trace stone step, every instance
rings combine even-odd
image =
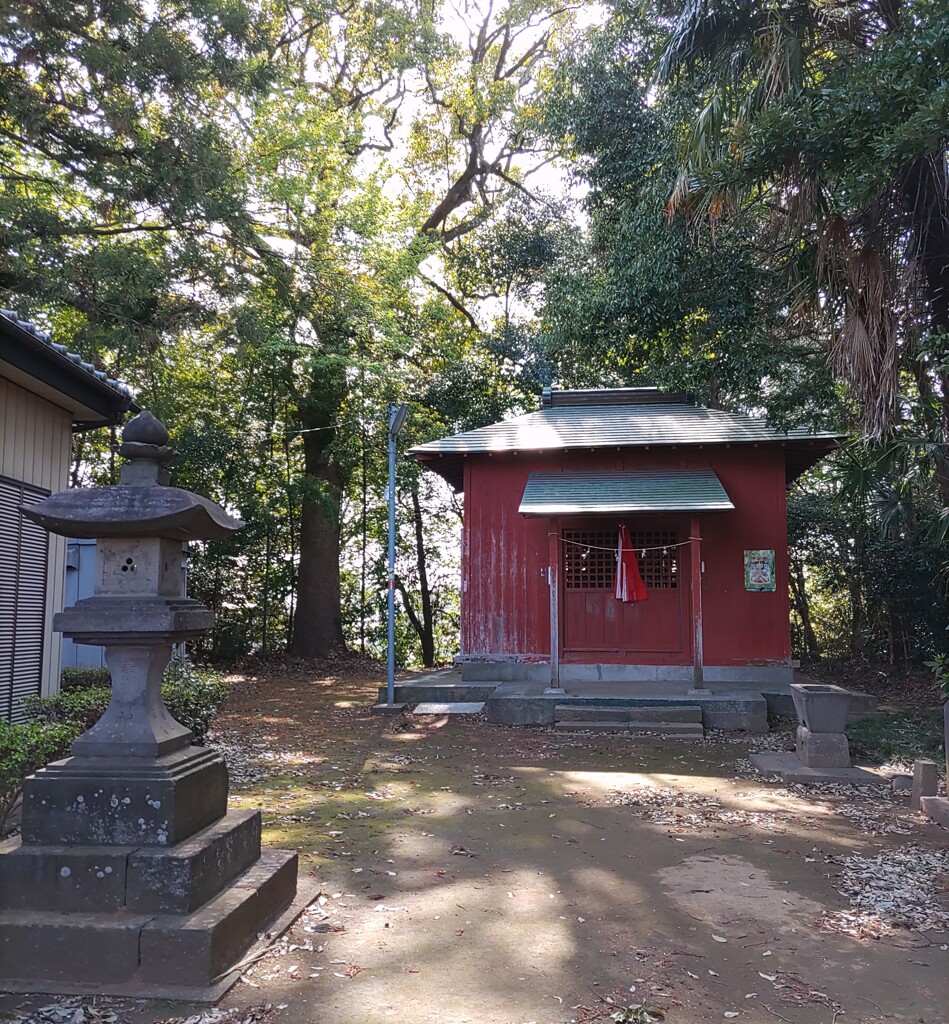
[[[556,722],[554,727],[557,732],[613,732],[628,733],[629,729],[628,722],[624,721],[618,721],[600,722],[584,720],[564,720]]]
[[[631,722],[628,727],[631,734],[656,734],[676,738],[700,739],[704,737],[704,731],[701,723],[679,722],[658,722],[636,723]]]
[[[701,723],[685,722],[660,722],[634,723],[618,721],[599,722],[583,720],[562,720],[555,723],[554,729],[559,732],[623,733],[637,735],[658,735],[674,738],[701,739],[705,735]]]
[[[397,682],[394,687],[395,702],[414,704],[427,701],[445,703],[485,701],[494,693],[498,683],[450,684],[414,684],[410,682],[402,683]],[[385,703],[387,699],[387,686],[381,686],[378,691],[380,703]]]
[[[146,990],[149,986],[191,988],[208,987],[231,967],[295,896],[297,872],[297,854],[289,851],[266,850],[257,862],[201,908],[190,914],[136,914],[125,911],[95,913],[42,911],[17,909],[0,911],[0,988],[15,991],[68,991],[71,985],[84,992],[92,978],[101,994],[121,994],[132,989]]]
[[[28,909],[73,912],[104,912],[124,909],[136,914],[168,913],[187,914],[201,906],[256,861],[260,854],[260,813],[252,810],[233,811],[175,847],[30,846],[15,838],[0,845],[0,910]]]
[[[623,707],[584,706],[557,705],[554,710],[555,721],[565,720],[574,722],[593,721],[605,722],[609,721],[628,722],[629,710]]]
[[[269,849],[263,853],[257,863],[201,908],[186,917],[166,915],[155,916],[141,933],[141,961],[139,972],[142,981],[157,983],[176,975],[184,985],[208,985],[227,970],[255,942],[257,935],[292,901],[296,891],[298,865],[296,852]]]
[[[643,724],[653,722],[672,723],[677,722],[702,724],[702,709],[697,706],[665,706],[663,707],[634,707],[628,709],[628,717],[631,722]]]
[[[417,704],[413,711],[414,715],[451,715],[480,714],[484,709],[485,701],[453,702],[438,702],[428,701]]]
[[[225,817],[187,840],[168,850],[150,847],[138,850],[129,857],[126,906],[133,912],[189,914],[204,904],[236,877],[255,863],[261,855],[261,820],[259,811],[230,811]]]

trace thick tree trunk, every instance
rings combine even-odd
[[[304,434],[305,469],[310,485],[302,506],[296,607],[291,655],[303,658],[319,658],[344,645],[340,605],[341,601],[339,560],[340,554],[340,501],[342,481],[339,471],[328,458],[326,453],[333,431],[326,429]]]

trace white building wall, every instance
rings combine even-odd
[[[0,376],[0,475],[53,493],[67,487],[71,451],[72,421],[71,414]],[[65,572],[66,539],[50,534],[46,592],[46,623],[41,691],[44,695],[57,692],[59,687],[61,652],[60,636],[52,631],[52,615],[62,609]]]

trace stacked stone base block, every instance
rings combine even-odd
[[[847,768],[851,765],[848,739],[843,732],[812,732],[807,726],[801,725],[797,728],[796,741],[796,752],[802,764],[814,768]]]
[[[74,756],[48,765],[24,781],[22,820],[23,839],[27,844],[142,845],[172,846],[222,817],[226,811],[228,786],[226,766],[220,754],[208,748],[189,747],[157,758],[131,758]]]
[[[232,812],[174,846],[71,846],[30,843],[15,839],[0,845],[0,989],[145,994],[173,993],[202,998],[294,899],[297,877],[297,854],[279,850],[260,853],[260,812]]]

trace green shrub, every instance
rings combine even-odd
[[[172,716],[194,733],[194,743],[201,745],[205,743],[211,721],[228,694],[228,688],[219,675],[176,662],[166,668],[162,689],[163,700]],[[67,690],[51,697],[32,697],[25,704],[27,712],[34,721],[69,725],[82,732],[92,727],[106,710],[111,696],[110,686]]]
[[[860,720],[847,726],[846,730],[852,755],[878,763],[884,763],[891,760],[910,762],[920,758],[934,759],[940,764],[943,760],[943,716],[940,710],[911,708]]]
[[[0,837],[5,833],[8,820],[20,796],[23,780],[28,776],[51,761],[66,756],[70,744],[80,730],[73,724],[64,723],[34,722],[13,725],[0,721]]]
[[[68,667],[61,670],[60,689],[64,691],[109,686],[111,682],[109,669],[104,667],[94,668],[76,668]]]
[[[193,731],[195,744],[203,745],[206,741],[211,721],[228,695],[229,688],[220,675],[210,670],[198,669],[187,663],[172,662],[166,670],[162,689],[163,700],[174,718]]]
[[[933,659],[924,662],[925,666],[929,668],[933,673],[935,682],[941,698],[945,701],[949,701],[949,654],[943,653],[935,655]]]
[[[32,721],[43,723],[71,725],[81,732],[89,728],[101,717],[109,703],[111,692],[110,687],[99,686],[80,689],[66,690],[56,695],[43,697],[33,696],[26,699],[23,706]]]

